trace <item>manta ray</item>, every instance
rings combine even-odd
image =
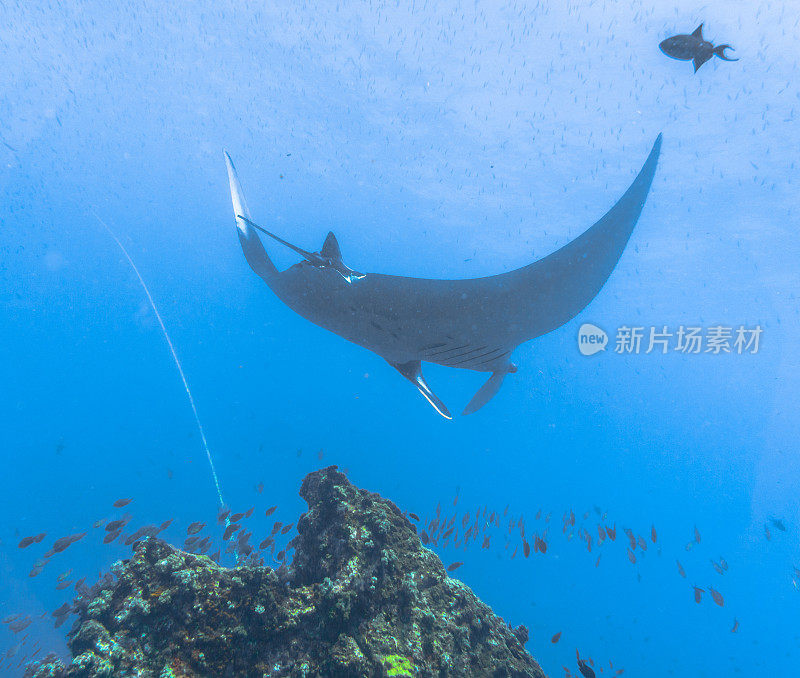
[[[452,419],[449,409],[429,387],[421,371],[421,362],[492,373],[463,410],[464,415],[477,411],[496,395],[506,375],[519,369],[510,359],[512,352],[521,344],[559,328],[580,313],[600,291],[619,260],[645,203],[656,169],[661,143],[659,135],[637,177],[616,204],[595,224],[572,241],[547,256],[521,268],[493,276],[458,280],[417,278],[376,273],[360,273],[345,265],[336,236],[330,231],[318,253],[291,244],[256,224],[251,218],[234,164],[226,151],[225,156],[239,242],[249,266],[285,304],[307,320],[379,355],[417,388],[420,394],[445,418]],[[281,272],[275,267],[259,237],[259,231],[303,256],[300,262]]]

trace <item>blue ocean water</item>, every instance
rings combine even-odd
[[[121,544],[104,545],[94,522],[132,512],[136,525],[176,519],[164,536],[179,545],[191,520],[215,523],[218,501],[192,413],[162,333],[132,269],[93,212],[118,234],[148,284],[183,365],[216,463],[224,499],[235,511],[279,505],[274,519],[293,523],[305,506],[296,493],[306,472],[335,463],[355,482],[426,518],[486,509],[503,515],[491,548],[437,548],[445,563],[464,560],[456,574],[509,622],[532,630],[528,648],[549,676],[575,670],[575,651],[631,676],[793,675],[800,657],[798,629],[800,534],[798,443],[798,139],[800,22],[792,2],[608,2],[192,3],[17,2],[0,5],[0,317],[0,573],[1,616],[19,613],[36,621],[20,633],[0,627],[1,676],[20,676],[19,661],[36,647],[65,653],[64,626],[54,630],[49,613],[67,599],[56,575],[89,580],[130,551]],[[519,369],[482,411],[446,422],[381,358],[309,323],[284,306],[247,267],[236,235],[222,149],[236,162],[254,220],[307,249],[317,250],[330,229],[337,234],[346,261],[353,269],[431,278],[469,278],[512,270],[556,250],[596,221],[628,187],[660,131],[665,140],[651,193],[623,257],[599,296],[575,320],[514,352]],[[762,328],[758,353],[615,353],[615,332],[621,326]],[[713,59],[698,71],[659,52],[659,41],[703,23],[706,39],[735,46],[735,64]],[[459,412],[486,376],[427,364],[425,374],[439,396]],[[528,529],[546,537],[548,553],[510,556],[520,539],[506,523],[523,515]],[[577,350],[580,324],[593,323],[609,333],[609,349],[588,358]],[[32,578],[29,570],[57,537],[89,532]],[[648,540],[630,563],[625,527]],[[294,254],[266,242],[281,268],[298,261]],[[597,545],[597,525],[616,525],[618,539]],[[20,539],[43,532],[43,542],[20,550]],[[125,510],[111,507],[121,497],[135,498]],[[723,558],[730,567],[720,575],[711,564]],[[711,587],[724,596],[723,607],[711,601]],[[707,591],[695,604],[693,584]]]

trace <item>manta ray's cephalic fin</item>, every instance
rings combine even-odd
[[[493,372],[491,376],[475,394],[464,409],[461,415],[468,415],[477,411],[490,401],[497,393],[502,385],[504,379],[507,374],[517,372],[517,366],[511,362],[506,369]]]
[[[405,363],[389,363],[402,375],[414,384],[423,396],[437,411],[440,415],[449,420],[452,416],[446,406],[432,391],[427,384],[421,372],[421,362],[418,360],[413,360]]]

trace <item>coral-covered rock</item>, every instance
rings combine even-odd
[[[67,638],[74,660],[65,668],[53,657],[27,669],[29,676],[63,676],[71,678],[134,675],[144,678],[165,678],[169,676],[301,677],[350,678],[395,676],[418,677],[544,677],[540,667],[525,650],[526,628],[511,629],[459,581],[449,577],[439,558],[420,543],[415,529],[395,505],[375,494],[354,487],[334,466],[307,475],[300,492],[310,508],[299,520],[293,562],[279,571],[266,567],[223,568],[206,557],[184,553],[153,537],[137,543],[132,557],[113,566],[116,581],[107,580],[80,609],[80,618]]]

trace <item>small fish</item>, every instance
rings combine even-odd
[[[97,529],[105,524],[106,520],[107,519],[99,519],[93,523],[93,529]]]
[[[244,512],[240,512],[232,515],[229,520],[230,523],[234,523],[238,522],[244,518],[245,517],[245,513]]]
[[[530,543],[525,540],[523,540],[523,551],[525,558],[528,558],[530,554]],[[538,546],[538,541],[534,543]],[[538,536],[536,539],[538,540]]]
[[[595,564],[595,568],[598,568],[599,566],[602,555],[601,553],[597,558]]]
[[[275,505],[266,510],[265,516],[268,517],[272,515],[276,510],[277,509],[277,505]]]
[[[694,535],[695,543],[700,544],[701,542],[701,536],[696,526],[694,529]]]
[[[595,678],[595,673],[593,669],[589,666],[585,660],[578,658],[578,667],[582,675],[586,678]]]
[[[427,545],[430,543],[430,539],[426,531],[424,530],[423,529],[420,533],[420,539],[423,545]]]
[[[657,534],[656,529],[654,525],[652,525],[651,528],[651,541],[654,543],[658,542],[657,541]]]
[[[103,540],[103,544],[108,544],[115,540],[119,537],[121,533],[121,529],[111,532],[107,533]]]
[[[659,46],[662,52],[673,59],[682,60],[692,60],[695,74],[701,66],[715,55],[724,61],[737,61],[738,59],[731,58],[725,55],[725,49],[735,50],[728,44],[722,44],[715,47],[711,42],[705,40],[702,34],[702,23],[690,34],[681,34],[673,36],[662,41]]]
[[[252,515],[254,511],[254,507],[252,507],[246,511],[244,517],[246,518],[250,518]]]
[[[420,522],[420,519],[418,515],[414,513],[409,513],[409,517],[416,522]]]
[[[721,558],[719,562],[720,562],[720,565],[724,571],[727,571],[728,569],[728,564],[725,559]]]
[[[162,532],[168,528],[172,523],[175,519],[170,519],[165,521],[159,526],[158,531],[158,532]]]
[[[224,506],[220,508],[217,516],[217,520],[219,524],[223,524],[226,520],[230,514],[230,509]]]
[[[787,529],[783,520],[771,516],[769,520],[774,528],[784,533]]]
[[[262,494],[265,486],[263,482],[259,482],[257,486],[256,487],[256,491],[260,494]]]
[[[29,536],[22,539],[18,544],[18,548],[23,549],[27,548],[35,542],[35,536]]]
[[[681,577],[686,578],[686,573],[683,567],[680,562],[676,559],[677,568],[678,566],[678,571]]]
[[[764,528],[765,536],[768,541],[771,541],[771,534],[768,526],[765,523]]]
[[[68,613],[72,610],[72,605],[69,603],[65,603],[51,613],[52,617],[58,617],[63,616]]]
[[[636,557],[633,551],[629,548],[628,547],[627,552],[628,558],[631,563],[634,564],[636,563]]]
[[[716,572],[721,575],[725,572],[724,568],[719,564],[712,560],[710,561]]]
[[[226,541],[233,535],[233,533],[241,528],[241,526],[237,524],[232,522],[232,523],[228,525],[223,534],[223,540]]]
[[[722,595],[717,591],[713,588],[710,588],[709,590],[713,600],[718,606],[723,607],[724,605],[724,599]]]
[[[278,521],[276,521],[273,525],[271,533],[270,537],[271,536],[277,534],[277,533],[280,529],[282,525],[282,522]]]
[[[454,571],[459,568],[463,565],[463,562],[459,561],[457,561],[447,566],[447,572],[451,572]]]
[[[117,508],[121,508],[126,506],[132,502],[134,500],[131,498],[124,498],[118,500],[113,503],[113,506]]]
[[[639,547],[642,551],[647,551],[647,544],[645,540],[642,536],[639,536],[637,540]]]
[[[86,536],[87,532],[82,532],[60,538],[56,541],[51,549],[53,553],[59,553],[63,551],[71,545]]]
[[[201,531],[207,524],[203,522],[192,522],[187,528],[187,535],[195,535]]]
[[[284,535],[288,533],[291,530],[295,523],[291,523],[286,525],[281,529],[280,534]]]
[[[67,588],[73,584],[72,580],[66,580],[60,582],[55,586],[56,590],[62,590]]]
[[[272,544],[274,543],[274,539],[270,538],[272,537],[268,537],[262,541],[259,545],[258,548],[259,550],[263,550],[267,548]]]
[[[551,643],[555,644],[559,642],[562,632],[560,631],[553,635],[551,639]]]
[[[737,620],[735,617],[733,626],[731,629],[731,633],[735,633],[738,631],[739,625],[738,618]]]
[[[700,603],[702,599],[702,595],[704,592],[704,590],[696,586],[693,587],[694,591],[694,598],[695,602],[699,604]]]
[[[68,570],[57,576],[57,581],[62,581],[68,577],[71,573],[73,569],[68,569]]]

